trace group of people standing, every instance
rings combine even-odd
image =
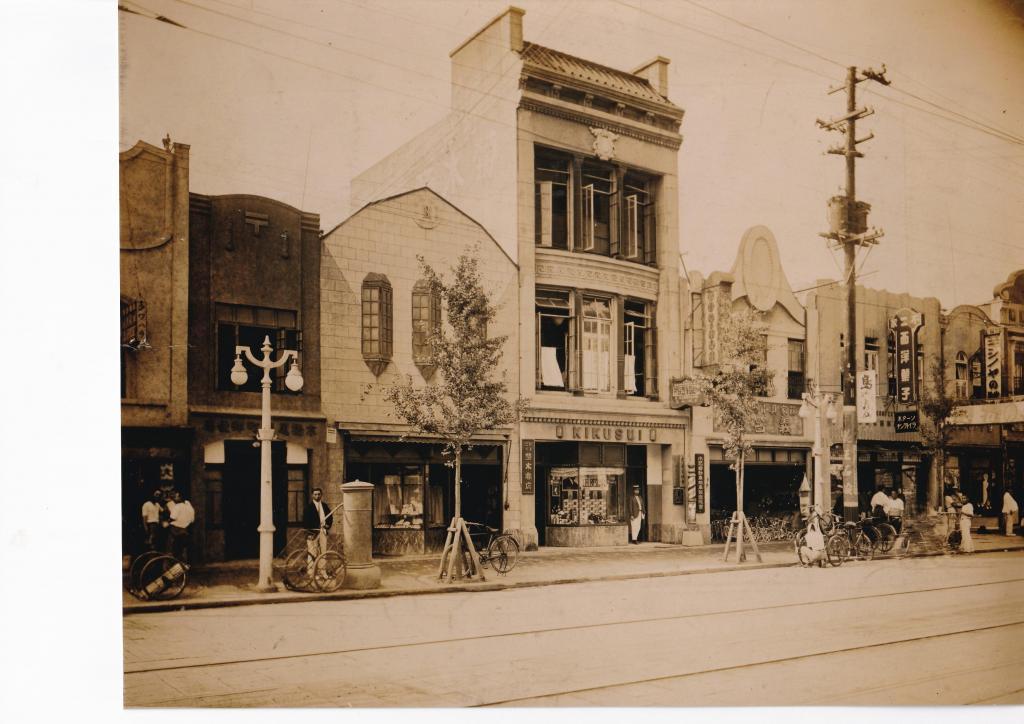
[[[154,490],[149,499],[143,503],[141,513],[145,534],[145,543],[147,550],[152,550],[166,552],[183,561],[188,561],[188,547],[191,529],[195,519],[195,511],[190,501],[186,500],[180,491],[174,490],[167,492],[159,488]]]

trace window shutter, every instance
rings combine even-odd
[[[645,336],[645,391],[650,400],[658,400],[657,381],[658,377],[657,366],[657,337],[656,310],[653,304],[648,305],[649,312],[649,327],[648,332]]]
[[[539,312],[535,312],[535,389],[541,389],[543,380],[541,364],[541,316]]]
[[[595,189],[593,183],[582,187],[582,196],[581,249],[587,251],[593,250],[595,246],[595,215],[594,200]]]
[[[615,296],[614,301],[615,327],[615,334],[614,336],[617,341],[617,361],[616,366],[617,372],[615,389],[618,398],[626,398],[624,379],[624,372],[625,338],[624,315],[624,306],[622,296]]]
[[[553,185],[551,181],[542,181],[538,183],[539,190],[540,226],[539,230],[540,240],[540,245],[544,247],[552,247],[552,189]]]
[[[582,193],[582,157],[574,156],[572,162],[571,186],[572,192],[573,227],[572,235],[569,246],[569,251],[578,250],[582,247],[583,212]]]
[[[624,253],[624,215],[623,210],[620,206],[620,201],[623,197],[625,187],[624,182],[625,172],[622,167],[616,166],[614,171],[612,192],[609,199],[609,220],[610,256],[616,257]]]
[[[657,221],[654,183],[649,186],[650,190],[648,203],[643,208],[643,222],[645,226],[643,257],[644,263],[650,265],[657,265],[657,254],[656,233]]]
[[[567,352],[568,388],[574,392],[581,389],[581,358],[582,352],[579,342],[580,338],[579,327],[582,317],[582,302],[581,295],[574,291],[571,295],[569,311],[568,346]]]

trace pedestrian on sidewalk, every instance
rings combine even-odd
[[[145,535],[145,545],[147,550],[164,550],[161,524],[162,514],[164,509],[163,492],[158,488],[153,490],[149,499],[143,503],[141,513]]]
[[[629,531],[630,537],[629,542],[632,544],[638,544],[641,525],[645,515],[643,507],[643,501],[640,494],[640,485],[633,485],[632,490],[632,496],[630,502],[630,512]]]
[[[1019,508],[1016,501],[1013,497],[1008,487],[1004,492],[1002,507],[1004,534],[1008,536],[1012,536],[1014,527],[1019,513]]]
[[[191,527],[195,519],[195,511],[190,502],[184,498],[180,491],[173,492],[172,502],[169,506],[169,524],[168,528],[169,536],[168,550],[176,558],[184,562],[188,561],[188,551]]]
[[[307,551],[310,558],[314,559],[326,550],[327,533],[333,522],[333,514],[326,506],[322,499],[323,493],[322,488],[317,487],[312,490],[310,503],[306,507],[303,518],[303,525],[306,530]]]
[[[975,552],[975,548],[971,534],[971,525],[974,514],[974,508],[970,501],[965,495],[961,494],[960,497],[962,504],[960,515],[961,540],[960,549],[962,553],[971,553]]]

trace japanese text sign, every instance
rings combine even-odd
[[[918,391],[916,387],[917,371],[917,332],[923,324],[923,314],[905,308],[889,319],[889,331],[894,343],[894,347],[897,401],[906,405],[917,401]]]

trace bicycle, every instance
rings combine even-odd
[[[286,556],[282,574],[282,581],[289,590],[305,592],[333,592],[342,586],[346,573],[346,563],[340,543],[326,534],[325,528],[308,530],[304,529],[295,532],[286,543],[283,551],[294,548],[292,552]],[[315,555],[309,548],[308,540],[312,535],[318,538]],[[326,541],[326,550],[320,550],[320,540]],[[331,516],[343,506],[340,505],[331,510]],[[301,543],[296,545],[296,540],[301,537]]]
[[[825,520],[819,511],[815,508],[808,517],[807,526],[794,536],[794,544],[798,559],[802,565],[807,566],[811,563],[805,552],[808,548],[806,542],[807,533],[812,523],[817,523],[825,538],[825,557],[827,562],[834,567],[838,567],[849,557],[850,551],[849,543],[843,532],[837,529],[834,520],[830,526],[826,526]]]
[[[515,537],[508,533],[502,533],[497,529],[481,524],[466,521],[465,525],[469,531],[470,538],[478,552],[481,568],[490,566],[500,575],[505,575],[514,568],[518,561],[520,546]]]
[[[172,555],[157,551],[146,551],[135,558],[130,565],[125,586],[129,593],[140,600],[170,600],[181,594],[187,585],[189,566]]]

